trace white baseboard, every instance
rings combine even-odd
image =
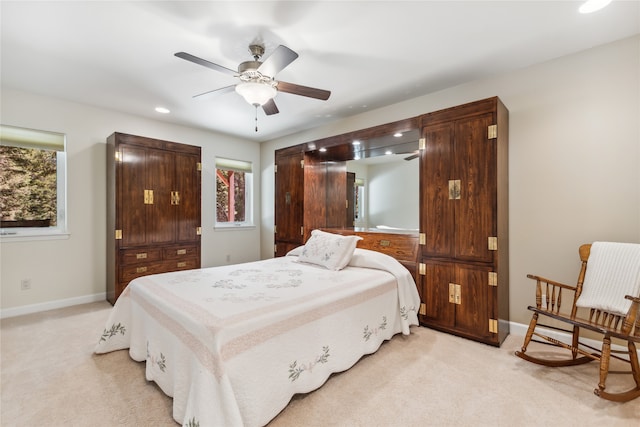
[[[564,343],[570,344],[572,340],[572,335],[568,333],[545,328],[538,326],[536,330],[542,332],[545,334]],[[528,329],[528,325],[512,322],[510,322],[510,334],[524,337]],[[581,342],[598,349],[602,348],[602,341],[586,338],[581,338]],[[626,347],[621,346],[614,343],[610,347],[615,350],[626,351]]]
[[[53,301],[10,308],[0,310],[0,319],[35,313],[61,308],[88,303],[97,302],[106,300],[106,293],[97,293],[99,294],[87,295],[85,296]]]

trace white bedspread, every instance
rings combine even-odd
[[[408,334],[410,325],[418,325],[417,312],[420,302],[415,284],[409,272],[391,257],[358,248],[349,266],[339,272],[297,262],[296,255],[243,264],[146,276],[133,280],[115,304],[95,352],[102,353],[128,348],[131,357],[137,361],[146,361],[146,378],[156,382],[165,393],[173,398],[173,418],[184,425],[217,426],[258,426],[266,424],[286,406],[294,394],[309,392],[321,386],[332,373],[348,369],[364,355],[375,352],[383,341],[400,332]]]

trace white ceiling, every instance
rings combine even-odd
[[[133,114],[234,135],[246,139],[264,141],[473,80],[524,67],[640,33],[640,1],[615,0],[603,10],[590,15],[578,14],[579,1],[274,1],[144,1],[44,1],[1,1],[1,85]],[[260,38],[266,46],[265,58],[281,43],[299,53],[299,58],[277,75],[275,79],[333,91],[327,102],[280,92],[275,98],[280,114],[268,116],[258,109],[258,133],[254,129],[255,109],[235,93],[195,98],[191,96],[235,83],[235,78],[175,57],[174,53],[184,51],[234,70],[241,61],[250,60],[248,44]],[[171,109],[170,115],[160,115],[153,110],[160,105]]]

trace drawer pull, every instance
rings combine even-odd
[[[147,267],[146,266],[144,267],[140,267],[136,268],[136,273],[143,273],[147,271]]]
[[[179,249],[176,251],[177,255],[185,255],[187,252],[187,250],[185,249]]]
[[[178,268],[186,267],[187,263],[185,262],[178,262],[177,265]]]
[[[390,241],[388,240],[380,240],[379,244],[381,245],[379,246],[386,247],[390,246]]]
[[[136,254],[136,259],[146,259],[147,257],[147,253],[140,253]]]

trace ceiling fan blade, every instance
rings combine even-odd
[[[314,98],[322,100],[326,100],[330,97],[331,93],[330,91],[299,85],[280,81],[277,81],[277,87],[278,91],[284,92],[307,97]]]
[[[273,53],[269,57],[264,60],[262,64],[258,69],[261,74],[269,77],[273,77],[296,59],[298,58],[298,54],[284,45],[279,45]]]
[[[212,94],[220,95],[225,93],[232,92],[235,90],[235,85],[232,85],[228,86],[212,90],[202,93],[193,96],[193,98],[200,97],[205,95]]]
[[[179,52],[174,54],[175,56],[186,60],[206,67],[220,72],[234,76],[238,75],[237,71],[233,70],[200,58],[192,55],[185,52]]]
[[[271,115],[279,113],[279,111],[273,99],[273,98],[262,105],[263,111],[264,111],[266,115]]]

